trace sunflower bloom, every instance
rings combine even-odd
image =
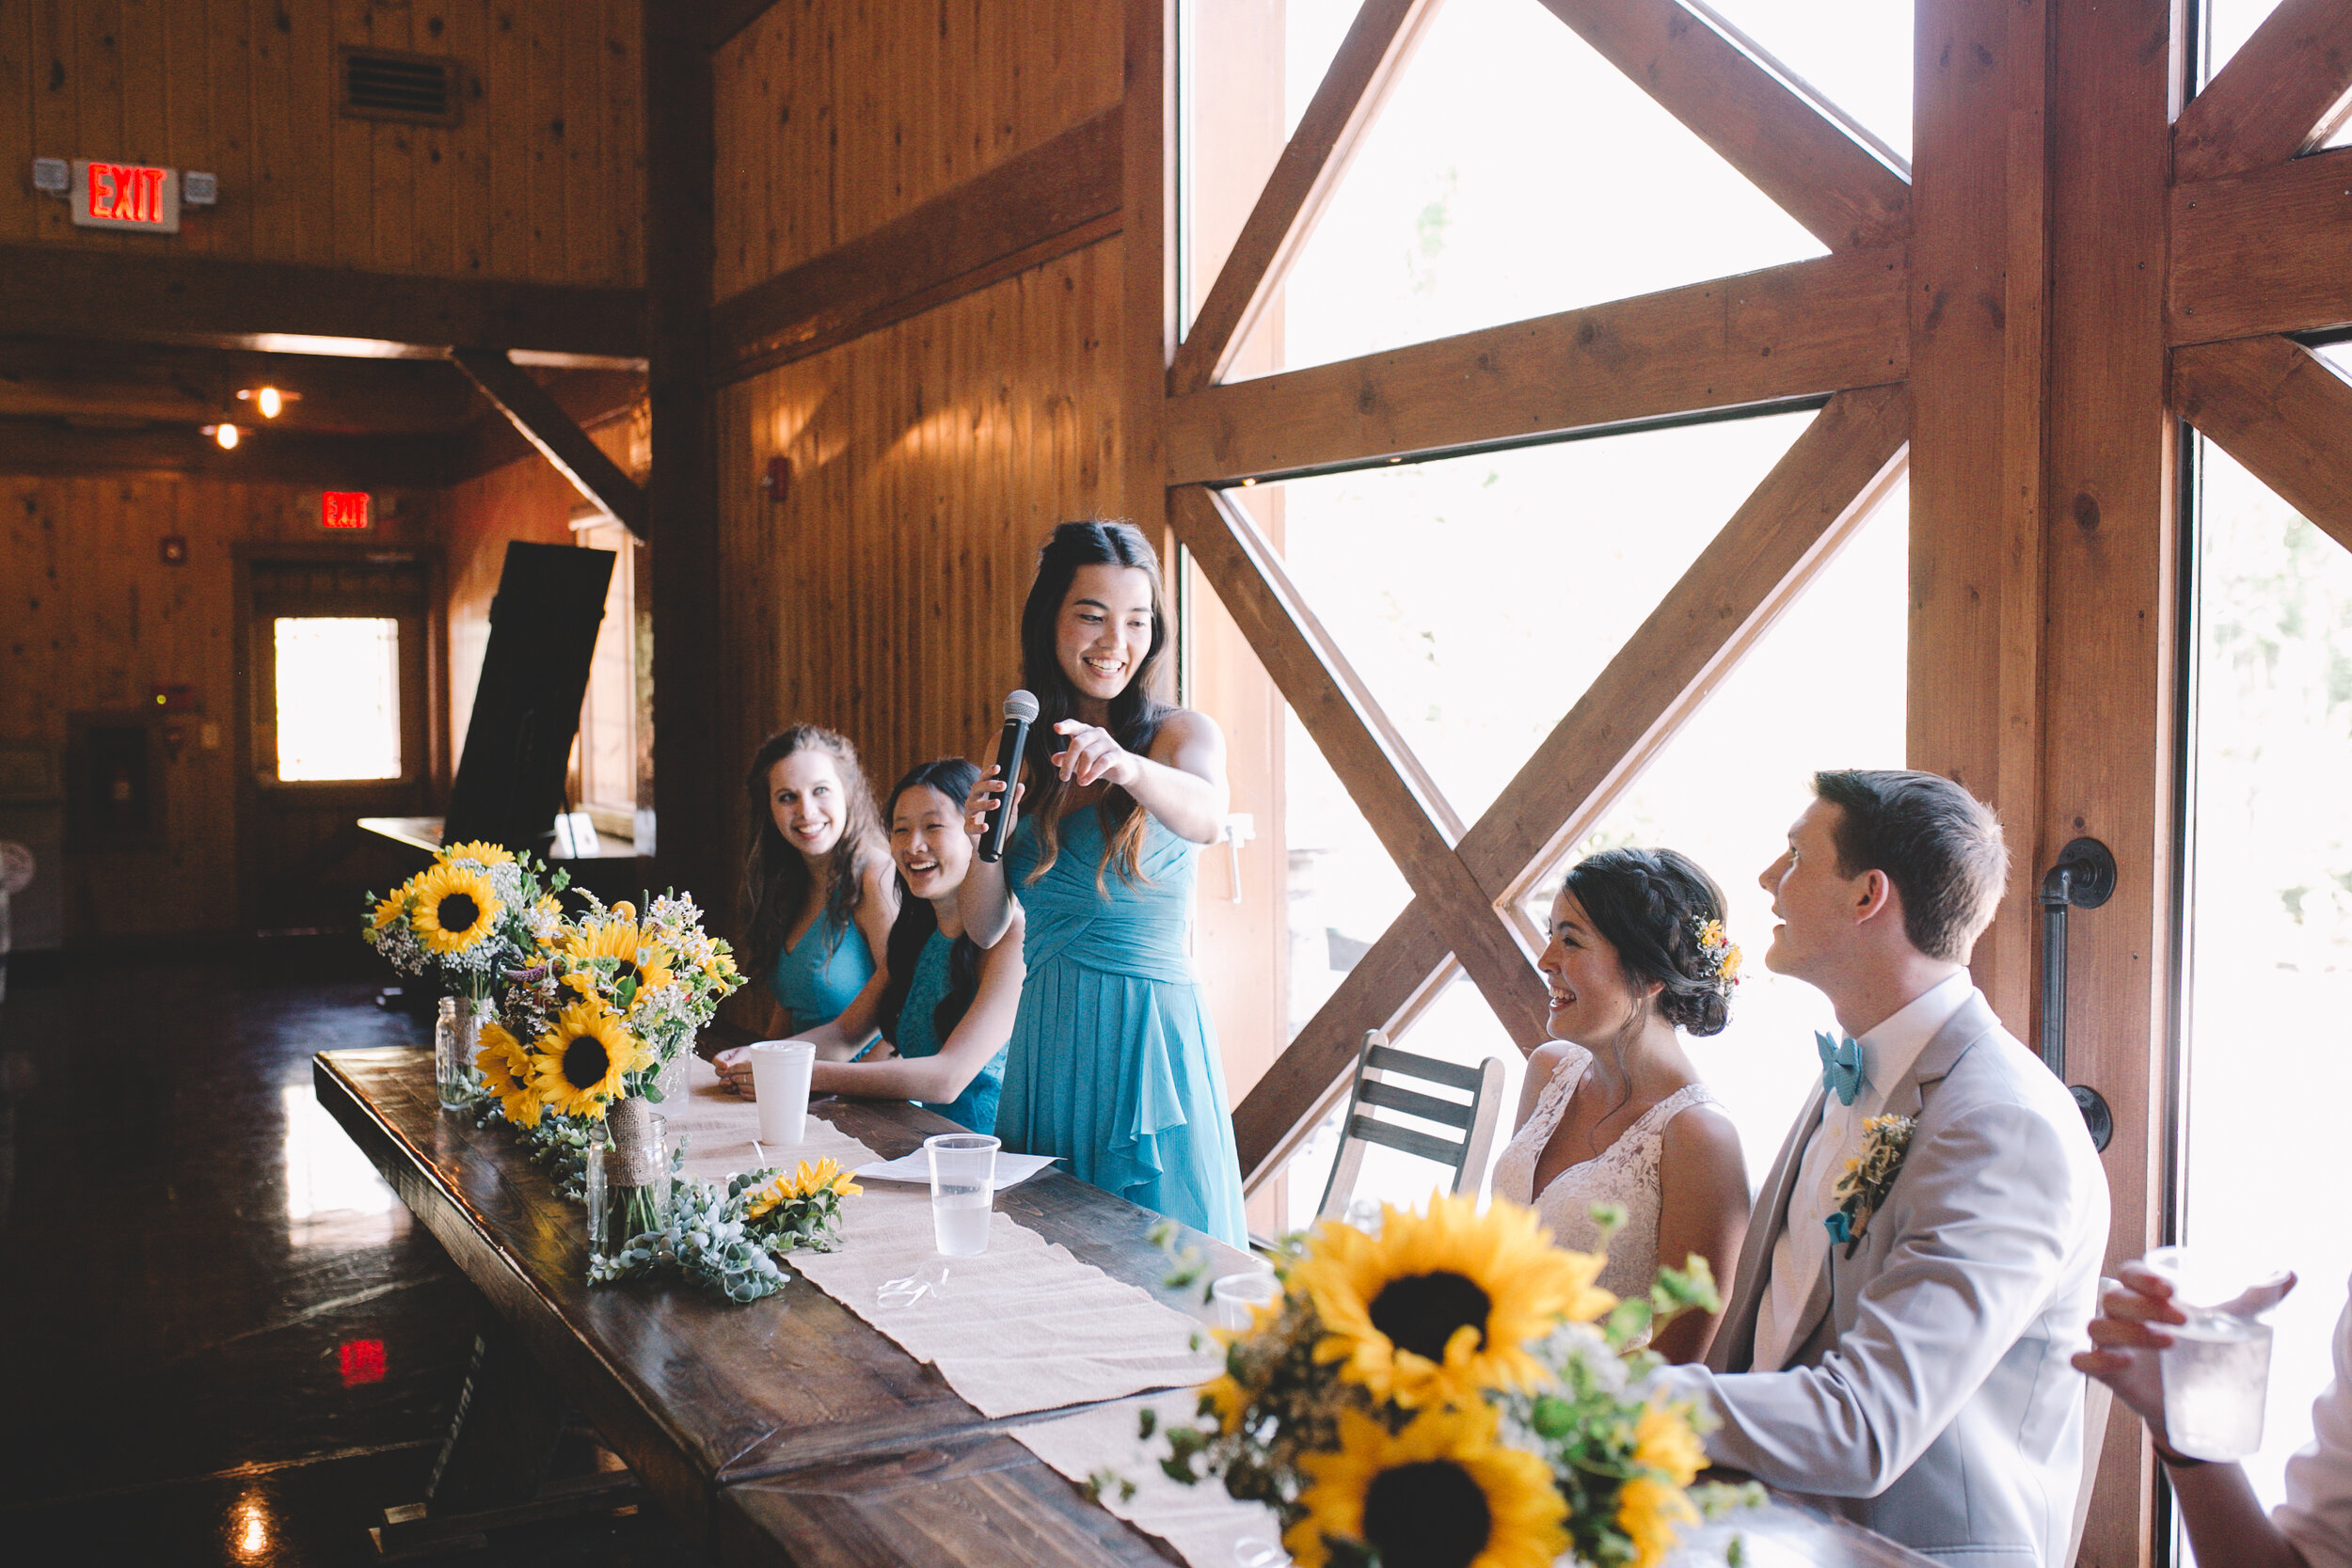
[[[625,1075],[646,1065],[652,1057],[615,1014],[594,1002],[584,1001],[566,1008],[556,1020],[553,1028],[535,1041],[532,1081],[545,1106],[559,1112],[602,1119],[608,1104],[625,1094]]]
[[[1619,1492],[1616,1523],[1636,1546],[1637,1558],[1635,1568],[1655,1568],[1674,1547],[1681,1525],[1697,1523],[1698,1513],[1681,1488],[1644,1474],[1626,1481]]]
[[[537,1126],[545,1106],[533,1083],[534,1064],[532,1053],[506,1028],[493,1021],[481,1026],[475,1062],[490,1087],[500,1100],[504,1114],[509,1120],[526,1128]]]
[[[374,907],[372,916],[372,928],[380,932],[405,915],[409,888],[405,884],[395,888]]]
[[[470,861],[485,869],[514,863],[515,857],[512,852],[501,847],[484,841],[471,841],[442,848],[440,858],[445,862]]]
[[[824,1157],[813,1166],[805,1160],[800,1162],[793,1175],[779,1174],[752,1196],[747,1206],[747,1217],[756,1219],[787,1203],[803,1200],[827,1192],[838,1196],[858,1196],[864,1191],[831,1157]]]
[[[634,978],[639,995],[666,986],[673,980],[675,958],[665,946],[643,938],[634,921],[588,921],[562,938],[561,950],[575,959],[612,958],[618,961],[613,983]],[[596,973],[584,971],[566,975],[566,980],[584,995],[590,994],[598,982]]]
[[[1689,1487],[1707,1463],[1703,1441],[1691,1422],[1689,1402],[1668,1404],[1652,1402],[1637,1420],[1635,1462],[1661,1472],[1677,1486]]]
[[[1301,1568],[1327,1568],[1332,1541],[1359,1543],[1396,1568],[1423,1563],[1459,1564],[1463,1568],[1547,1568],[1570,1545],[1563,1525],[1567,1512],[1542,1457],[1497,1445],[1497,1414],[1481,1401],[1462,1406],[1424,1410],[1392,1436],[1382,1424],[1350,1408],[1340,1412],[1338,1451],[1305,1455],[1298,1463],[1311,1481],[1299,1499],[1306,1514],[1284,1534],[1283,1543]]]
[[[504,908],[484,875],[463,866],[444,863],[423,872],[414,882],[416,905],[413,922],[418,938],[427,949],[441,956],[464,952],[489,939]]]
[[[1448,1401],[1476,1403],[1483,1389],[1533,1389],[1547,1376],[1539,1362],[1523,1348],[1562,1319],[1593,1322],[1614,1307],[1616,1297],[1593,1286],[1606,1257],[1555,1248],[1531,1212],[1499,1200],[1482,1216],[1470,1198],[1435,1193],[1426,1218],[1387,1208],[1377,1240],[1349,1226],[1327,1224],[1319,1229],[1295,1276],[1309,1290],[1327,1334],[1315,1349],[1317,1361],[1342,1363],[1342,1377],[1364,1386],[1373,1397],[1409,1409]]]

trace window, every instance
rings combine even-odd
[[[391,617],[273,617],[276,683],[277,778],[284,782],[396,780],[403,775],[399,622]]]
[[[620,523],[598,513],[572,521],[578,545],[614,552],[615,560],[595,649],[573,755],[578,808],[588,813],[599,833],[633,836],[639,768],[640,675],[637,656],[634,542]]]

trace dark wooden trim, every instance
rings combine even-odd
[[[482,391],[515,427],[587,499],[599,506],[641,539],[648,536],[644,492],[588,435],[543,386],[499,350],[463,348],[453,351],[450,358]]]
[[[2182,347],[2171,356],[2171,399],[2174,409],[2313,524],[2352,550],[2352,387],[2310,350],[2285,338],[2270,337]]]
[[[645,354],[644,290],[382,274],[190,254],[137,254],[36,245],[0,245],[0,336],[76,337],[372,357],[437,357],[459,344],[534,351],[540,361],[635,362]]]
[[[1909,190],[1904,179],[1809,103],[1677,0],[1541,0],[1544,5],[1834,252],[1898,243],[1907,231]]]
[[[2250,171],[2287,160],[2327,139],[2352,110],[2352,8],[2339,0],[2281,0],[2201,92],[2185,105],[2174,126],[2173,179],[2184,183]]]
[[[728,381],[808,351],[813,341],[854,336],[913,312],[903,304],[921,295],[933,305],[1015,271],[1099,238],[1121,209],[1121,110],[1114,107],[998,166],[870,232],[729,297],[711,309],[716,374]]]
[[[1167,377],[1179,339],[1177,158],[1177,0],[1121,0],[1123,28],[1119,176],[1123,223],[1120,259],[1121,343],[1120,357],[1122,510],[1160,550],[1176,577],[1166,489]],[[1170,659],[1159,696],[1174,699],[1176,660]]]
[[[1902,379],[1909,347],[1906,254],[1898,248],[1839,255],[1465,334],[1352,360],[1215,387],[1168,402],[1168,483],[1215,483],[1306,471],[1816,396]]]
[[[1199,391],[1221,379],[1345,172],[1357,144],[1369,128],[1438,8],[1434,0],[1365,0],[1271,173],[1174,359],[1168,382],[1171,396]]]
[[[714,52],[723,47],[768,12],[776,4],[776,0],[706,0],[707,15],[704,24],[704,47]]]
[[[728,784],[741,765],[735,730],[731,647],[720,588],[718,437],[710,372],[715,144],[713,68],[703,32],[707,13],[695,0],[646,0],[642,10],[646,163],[646,285],[651,463],[646,493],[648,531],[660,542],[647,550],[641,565],[652,574],[656,855],[662,883],[707,891],[720,932],[732,933],[727,825],[739,811]]]
[[[2352,325],[2352,150],[2347,147],[2299,158],[2251,172],[2172,187],[2169,200],[2170,266],[2166,341],[2174,345],[2277,333],[2317,330]]]
[[[269,481],[352,489],[437,488],[452,482],[451,442],[439,435],[349,436],[241,426],[245,437],[234,451],[225,451],[193,425],[151,425],[130,429],[84,428],[39,417],[0,417],[0,474],[97,475],[163,473],[240,481]]]
[[[1279,555],[1224,496],[1196,485],[1169,492],[1169,526],[1187,549],[1407,881],[1434,912],[1433,924],[1515,1039],[1530,1050],[1542,1040],[1546,1011],[1541,984],[1511,927],[1497,915],[1492,898],[1454,851],[1459,821],[1289,578]]]

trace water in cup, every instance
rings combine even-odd
[[[953,1197],[936,1198],[933,1205],[937,1251],[950,1257],[977,1256],[986,1251],[993,1203],[987,1194],[973,1194]]]
[[[2166,1427],[2171,1448],[2187,1457],[2219,1461],[2239,1459],[2254,1453],[2261,1446],[2272,1338],[2271,1325],[2224,1313],[2191,1313],[2188,1323],[2168,1327],[2175,1343],[2160,1353]]]

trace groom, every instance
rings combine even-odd
[[[1750,1223],[1725,1314],[1705,1365],[1667,1370],[1666,1393],[1698,1400],[1723,1418],[1708,1444],[1712,1460],[1795,1492],[1931,1557],[2026,1568],[2065,1568],[2080,1471],[2085,1382],[2068,1359],[2086,1346],[2110,1212],[2105,1178],[2071,1095],[2001,1024],[1963,967],[2003,891],[2009,857],[1993,813],[1955,783],[1918,771],[1831,771],[1815,776],[1816,798],[1789,832],[1788,850],[1761,878],[1779,920],[1765,964],[1824,991],[1848,1039],[1820,1038],[1823,1070],[1773,1165]]]

